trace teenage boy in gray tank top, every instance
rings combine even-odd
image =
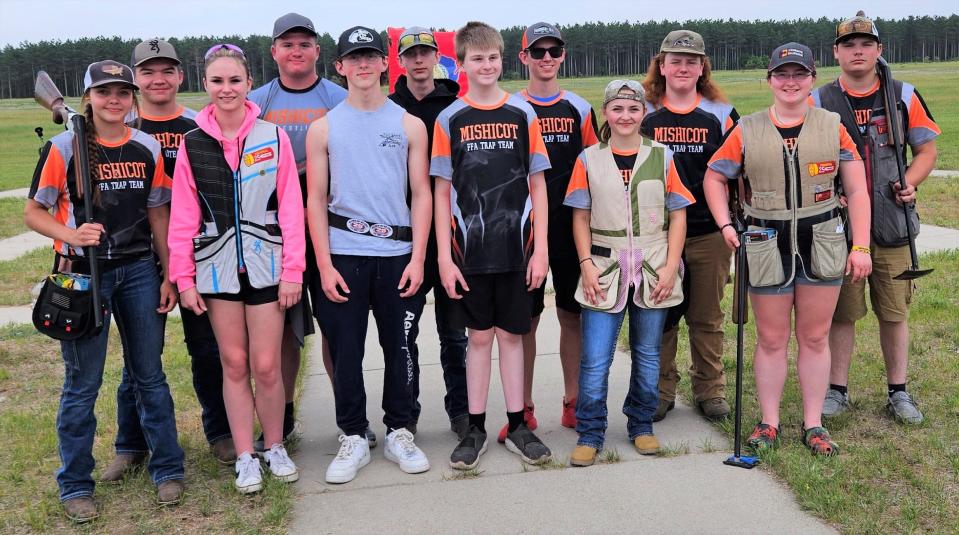
[[[326,471],[327,483],[348,483],[370,460],[370,449],[364,433],[368,426],[362,365],[369,312],[372,308],[384,357],[383,422],[386,426],[385,456],[409,474],[429,470],[429,462],[406,428],[414,405],[412,363],[408,340],[409,326],[418,321],[425,299],[418,291],[423,279],[423,267],[431,217],[431,199],[427,158],[427,133],[423,123],[387,99],[380,89],[380,78],[387,68],[386,53],[379,33],[360,26],[346,30],[339,38],[335,68],[348,82],[348,98],[310,126],[307,136],[308,217],[323,293],[316,306],[320,327],[329,344],[333,368],[333,383],[337,425],[342,431],[340,450]],[[406,204],[407,184],[411,192],[411,205]]]

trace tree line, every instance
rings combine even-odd
[[[711,20],[628,22],[589,22],[561,28],[567,43],[567,57],[562,69],[562,76],[617,76],[644,72],[666,34],[673,29],[688,28],[702,33],[714,70],[764,68],[771,50],[783,42],[796,41],[809,45],[821,67],[834,64],[832,48],[837,20],[824,18],[771,21]],[[0,98],[32,97],[36,71],[46,70],[65,95],[78,96],[82,91],[85,68],[90,63],[107,58],[127,62],[138,40],[115,37],[97,37],[63,41],[57,40],[6,46],[0,53]],[[892,20],[876,19],[884,47],[884,56],[891,62],[943,61],[959,59],[959,14],[947,16],[910,17]],[[203,54],[213,44],[227,42],[240,46],[246,52],[256,86],[278,75],[269,51],[271,38],[263,35],[204,36],[168,39],[176,47],[185,75],[184,91],[201,91]],[[501,30],[505,43],[504,78],[523,78],[527,73],[517,58],[524,27],[518,26]],[[319,37],[321,52],[318,68],[323,76],[337,80],[333,63],[335,48],[334,38],[326,32]]]

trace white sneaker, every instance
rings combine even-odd
[[[371,460],[369,445],[365,436],[359,435],[340,435],[339,440],[341,445],[336,456],[329,466],[326,473],[326,483],[346,483],[354,479],[359,469],[368,464]]]
[[[235,482],[236,489],[241,493],[246,494],[256,492],[262,490],[262,478],[260,464],[258,459],[251,456],[250,452],[245,452],[236,459],[235,468],[237,475]]]
[[[298,480],[298,473],[297,468],[293,461],[291,460],[282,444],[274,444],[271,448],[262,454],[273,476],[279,480],[285,482],[294,482]]]
[[[409,474],[421,473],[429,470],[430,466],[429,462],[422,450],[415,445],[413,435],[406,428],[403,428],[392,431],[386,435],[385,449],[385,457],[389,460],[398,464],[401,470]]]

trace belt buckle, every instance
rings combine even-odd
[[[390,225],[382,224],[377,223],[372,225],[369,230],[370,234],[376,237],[383,238],[388,238],[392,236],[395,230]]]
[[[365,234],[370,231],[370,225],[365,221],[357,219],[352,218],[347,220],[346,225],[348,231],[359,234]]]

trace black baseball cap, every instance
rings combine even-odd
[[[84,92],[92,88],[112,83],[122,83],[136,90],[140,89],[134,81],[134,75],[132,69],[127,65],[111,60],[106,60],[90,64],[87,69],[84,78]]]
[[[537,22],[527,28],[523,33],[521,47],[524,50],[529,48],[537,41],[544,38],[553,38],[559,42],[560,46],[564,46],[565,42],[561,35],[560,30],[554,25],[544,22]]]
[[[767,73],[781,66],[788,64],[795,64],[799,65],[812,73],[816,72],[814,56],[810,48],[805,45],[794,42],[791,42],[778,46],[771,54],[767,69]]]
[[[337,60],[351,53],[362,50],[373,50],[380,53],[381,55],[386,56],[386,50],[382,38],[378,32],[370,28],[362,26],[355,26],[344,31],[340,36],[337,45]]]
[[[310,19],[302,15],[290,12],[280,17],[275,21],[273,29],[273,39],[277,39],[285,33],[295,29],[301,30],[314,36],[318,35]]]

